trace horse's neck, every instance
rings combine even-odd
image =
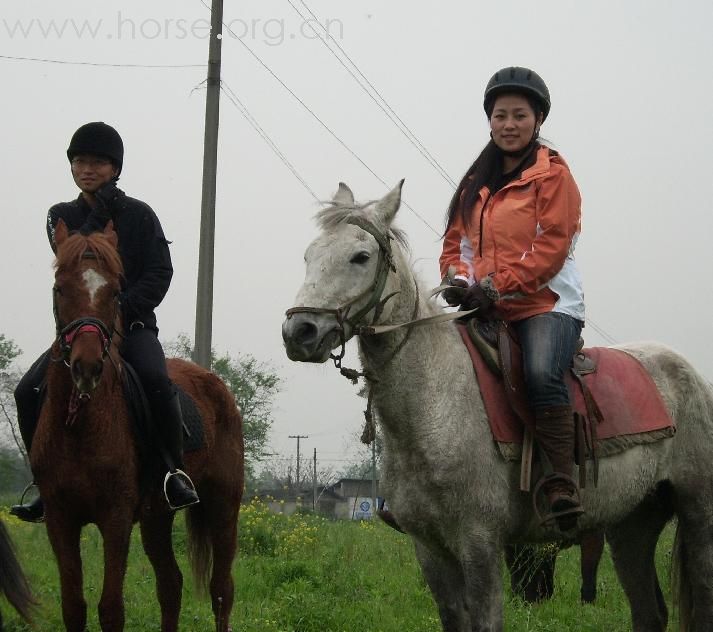
[[[379,418],[385,431],[406,440],[429,441],[428,436],[442,431],[445,427],[459,423],[482,409],[482,402],[468,353],[455,326],[451,323],[413,327],[409,333],[407,327],[359,341],[363,367],[376,379],[370,383]],[[410,273],[407,278],[402,278],[401,291],[387,324],[409,321],[413,316],[417,288]],[[418,319],[442,313],[442,309],[418,287]],[[471,430],[486,437],[488,432],[487,424],[471,423]]]

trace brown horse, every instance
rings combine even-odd
[[[143,469],[122,385],[124,368],[119,353],[121,330],[118,299],[122,269],[117,249],[117,237],[110,222],[104,233],[70,235],[61,221],[56,230],[57,255],[53,305],[59,335],[52,348],[53,360],[47,372],[47,392],[31,451],[32,468],[44,503],[48,535],[59,566],[63,618],[66,630],[80,632],[86,628],[86,603],[83,597],[79,535],[84,524],[96,523],[104,539],[104,581],[98,608],[100,625],[103,631],[119,631],[124,629],[123,584],[133,523],[139,519],[144,549],[155,569],[162,632],[177,631],[181,601],[182,577],[173,552],[171,537],[174,512],[170,511],[161,491],[158,463]],[[186,454],[186,467],[202,500],[187,510],[189,554],[198,585],[205,588],[208,580],[217,632],[226,632],[233,601],[232,563],[237,549],[237,521],[243,486],[243,451],[242,420],[233,395],[217,376],[188,362],[169,359],[169,376],[194,399],[204,424],[204,448]]]
[[[533,545],[515,544],[505,545],[505,558],[510,574],[512,592],[528,603],[537,603],[551,598],[554,593],[554,575],[557,556],[561,549],[576,544],[580,547],[580,565],[581,581],[580,598],[582,603],[592,603],[596,600],[597,590],[597,571],[604,549],[605,535],[603,530],[593,530],[580,533],[576,541],[556,543],[538,547]]]

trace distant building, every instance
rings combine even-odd
[[[317,488],[316,512],[331,519],[350,519],[361,520],[370,519],[374,516],[373,500],[371,496],[371,480],[344,478],[331,485]],[[302,508],[312,511],[313,505],[313,488],[301,489],[297,490],[284,487],[279,489],[261,490],[256,494],[246,496],[246,500],[258,496],[274,512],[289,515]],[[379,493],[379,482],[377,479],[377,503],[380,502]]]

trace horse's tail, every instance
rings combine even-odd
[[[17,559],[11,539],[4,524],[0,519],[0,591],[4,594],[8,601],[27,622],[31,621],[32,609],[37,603],[33,596],[27,579]]]
[[[675,533],[672,555],[671,576],[671,582],[674,608],[678,609],[679,619],[679,632],[686,632],[691,629],[693,610],[692,588],[689,573],[689,565],[687,561],[686,548],[683,536],[683,527],[679,518]]]
[[[210,526],[204,503],[199,503],[189,507],[186,513],[186,522],[188,534],[188,553],[195,584],[200,594],[206,594],[208,588],[213,559],[213,552],[210,537]]]

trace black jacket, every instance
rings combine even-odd
[[[157,216],[149,206],[141,201],[122,194],[109,211],[100,208],[92,209],[80,194],[76,200],[51,206],[47,216],[47,232],[52,250],[56,249],[54,238],[55,229],[59,219],[63,220],[70,231],[78,230],[84,234],[102,230],[109,219],[113,220],[118,237],[118,248],[124,268],[121,303],[124,321],[124,328],[128,330],[132,323],[139,320],[147,327],[158,331],[154,310],[160,304],[168,290],[173,272],[168,244]]]

